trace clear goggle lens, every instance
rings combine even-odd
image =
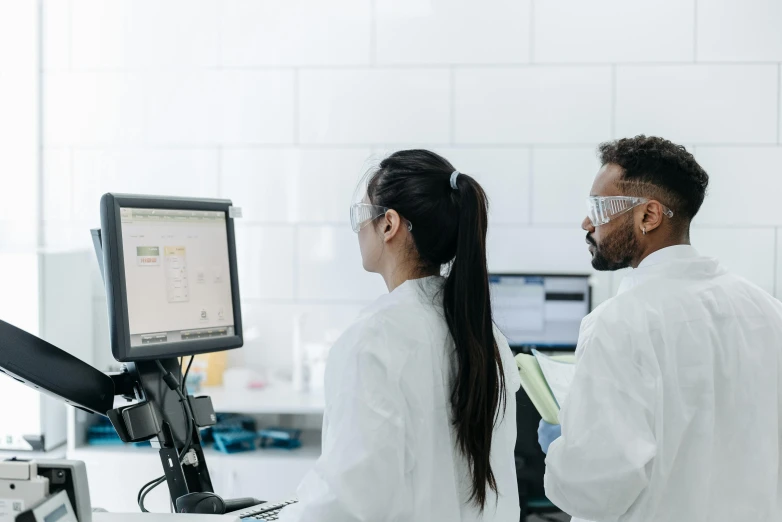
[[[639,205],[649,202],[649,199],[640,197],[618,196],[611,196],[607,197],[590,197],[587,201],[587,207],[588,217],[595,228],[609,222],[615,217],[626,212]],[[663,212],[667,217],[672,218],[675,213],[663,205]]]
[[[351,225],[354,232],[357,233],[368,223],[377,218],[384,215],[389,209],[385,207],[364,203],[359,203],[352,205],[350,213]]]

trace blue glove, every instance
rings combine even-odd
[[[541,419],[538,430],[538,440],[544,454],[547,454],[550,444],[555,440],[561,436],[561,426],[550,424]]]

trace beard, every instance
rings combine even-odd
[[[614,271],[629,267],[639,247],[638,242],[632,224],[632,220],[624,219],[622,223],[613,232],[602,239],[599,246],[590,235],[587,235],[587,241],[595,247],[595,249],[592,260],[592,265],[595,270],[602,271]]]

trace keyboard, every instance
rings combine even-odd
[[[230,513],[230,515],[237,517],[248,522],[255,522],[256,520],[260,522],[271,522],[277,520],[279,514],[282,509],[297,502],[296,500],[290,500],[285,502],[273,503],[269,502],[257,505],[235,513]]]

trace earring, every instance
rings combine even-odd
[[[642,231],[643,235],[646,235],[647,233],[647,231],[645,227],[642,227]]]

